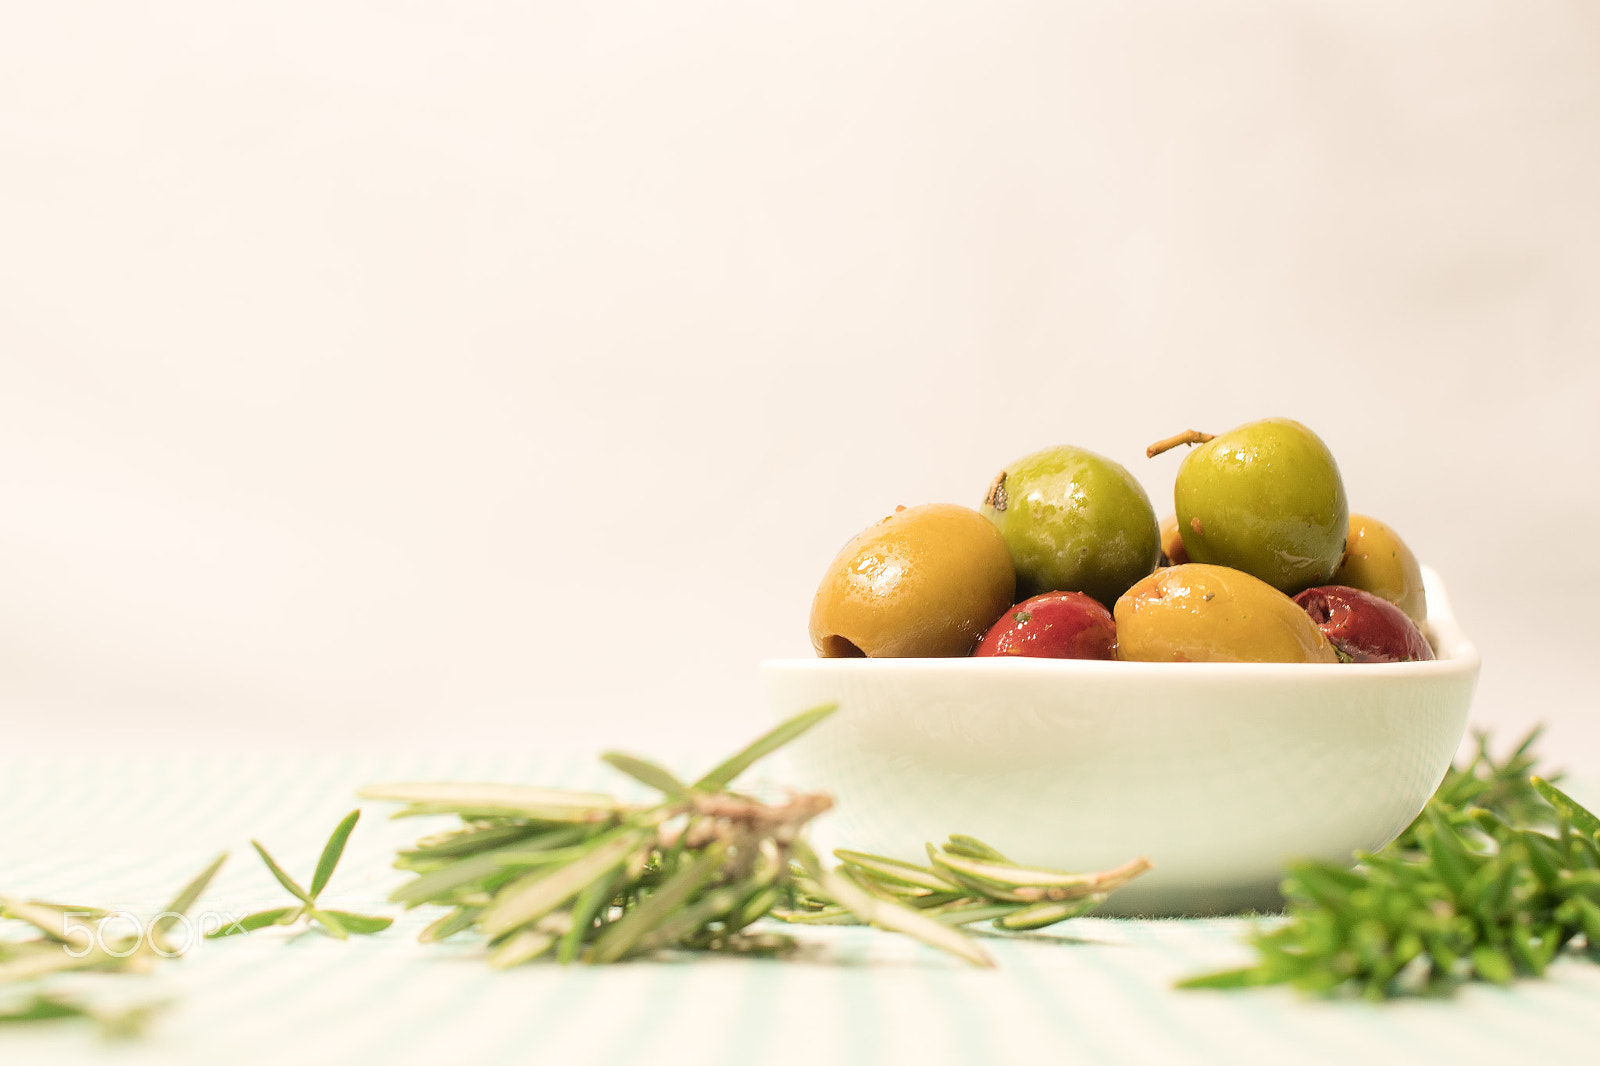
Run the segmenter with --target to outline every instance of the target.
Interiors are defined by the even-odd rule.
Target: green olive
[[[966,655],[1014,600],[1015,575],[1004,539],[981,514],[955,504],[930,504],[897,511],[853,538],[829,565],[813,600],[809,630],[814,649],[821,657],[937,657]]]
[[[1119,659],[1130,661],[1179,662],[1258,662],[1335,663],[1339,661],[1331,644],[1301,607],[1277,589],[1242,571],[1215,565],[1192,563],[1160,569],[1131,587],[1114,605]]]
[[[1347,586],[1371,593],[1397,605],[1414,622],[1421,624],[1426,618],[1426,603],[1420,566],[1416,557],[1391,527],[1369,516],[1351,513],[1345,559],[1330,579],[1330,584]]]
[[[1096,454],[1076,447],[1064,446],[1033,453],[1007,466],[994,480],[981,508],[1004,537],[1016,569],[1019,600],[1050,591],[1083,591],[1109,607],[1128,587],[1155,568],[1159,553],[1159,537],[1154,511],[1142,487],[1123,466]]]
[[[1266,419],[1236,428],[1196,447],[1185,457],[1177,476],[1174,495],[1179,531],[1191,562],[1217,564],[1242,570],[1289,594],[1327,583],[1343,556],[1349,518],[1345,492],[1337,466],[1325,444],[1305,426],[1287,419]]]

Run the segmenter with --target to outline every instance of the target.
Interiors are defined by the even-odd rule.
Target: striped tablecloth
[[[1232,993],[1175,991],[1178,976],[1246,961],[1243,919],[1137,921],[1084,918],[1032,935],[987,938],[999,969],[980,972],[895,935],[853,928],[793,930],[807,945],[798,958],[782,961],[713,958],[632,963],[603,968],[539,964],[491,974],[473,943],[418,945],[414,936],[432,915],[413,911],[382,935],[343,942],[275,930],[206,943],[147,977],[84,978],[105,1001],[160,998],[171,1003],[141,1039],[109,1045],[77,1023],[0,1027],[0,1065],[15,1066],[104,1061],[131,1064],[349,1063],[353,1064],[610,1063],[784,1064],[1057,1062],[1130,1063],[1600,1062],[1600,966],[1577,956],[1557,961],[1548,980],[1519,982],[1508,990],[1473,985],[1449,1000],[1385,1004],[1314,1001],[1279,989]],[[151,912],[223,848],[233,854],[196,910],[235,915],[287,901],[247,844],[256,837],[293,873],[308,876],[326,833],[352,805],[356,786],[378,780],[472,779],[618,789],[608,771],[587,759],[439,756],[0,760],[0,893]],[[330,907],[397,914],[383,899],[406,876],[388,866],[394,848],[429,829],[428,821],[387,821],[371,805],[323,899]]]

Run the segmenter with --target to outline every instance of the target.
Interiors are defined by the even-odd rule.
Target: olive
[[[974,653],[977,657],[1003,656],[1110,660],[1115,658],[1116,632],[1113,617],[1104,605],[1081,591],[1045,593],[1025,600],[1006,611],[983,638]]]
[[[1342,659],[1355,663],[1427,661],[1434,659],[1432,649],[1415,623],[1397,606],[1386,599],[1359,589],[1331,584],[1302,591],[1293,598],[1332,644]]]
[[[954,504],[932,504],[900,509],[853,538],[829,565],[813,600],[809,627],[812,644],[820,657],[900,657],[969,655],[975,644],[1014,599],[1015,578],[1007,545],[993,526],[974,510]]]
[[[1366,515],[1351,514],[1345,559],[1330,578],[1330,583],[1364,590],[1397,605],[1412,621],[1421,624],[1426,618],[1426,603],[1420,566],[1416,557],[1390,526]]]
[[[1160,569],[1133,586],[1116,602],[1114,614],[1118,637],[1117,657],[1122,660],[1172,662],[1263,662],[1336,663],[1338,659],[1331,644],[1296,602],[1268,584],[1242,571],[1210,564],[1192,563]]]
[[[1142,487],[1125,468],[1106,458],[1078,447],[1062,446],[1033,453],[1008,465],[992,482],[981,509],[1003,536],[1016,568],[1018,597],[1027,598],[1049,591],[1083,591],[1108,606],[1132,584],[1155,568],[1159,553],[1159,536],[1154,512]]]
[[[1176,515],[1169,515],[1159,523],[1160,553],[1159,566],[1179,565],[1189,562],[1178,527]]]
[[[1324,443],[1308,428],[1293,420],[1274,418],[1250,423],[1205,441],[1186,456],[1177,474],[1174,497],[1180,533],[1190,561],[1228,566],[1248,572],[1287,594],[1327,582],[1342,558],[1348,527],[1348,506],[1337,464]]]

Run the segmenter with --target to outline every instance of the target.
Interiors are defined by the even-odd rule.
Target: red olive
[[[1343,658],[1356,663],[1414,661],[1434,660],[1433,651],[1415,623],[1396,605],[1375,595],[1347,586],[1329,585],[1307,589],[1294,597]]]
[[[1116,631],[1112,613],[1093,597],[1079,591],[1058,591],[1045,593],[1026,600],[1009,609],[982,639],[973,654],[977,656],[1014,656],[1110,660],[1115,658]]]

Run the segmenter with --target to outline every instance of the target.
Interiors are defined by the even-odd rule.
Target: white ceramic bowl
[[[1297,856],[1348,862],[1354,849],[1377,849],[1395,837],[1421,809],[1441,779],[1463,735],[1480,657],[1456,624],[1437,574],[1424,567],[1429,636],[1439,659],[1424,663],[1326,665],[1134,663],[1011,658],[774,660],[761,664],[770,705],[780,717],[835,700],[839,711],[790,747],[789,760],[796,785],[830,793],[837,804],[820,842],[925,862],[923,844],[958,832],[976,836],[1021,862],[1079,871],[1104,869],[1143,854],[1154,869],[1112,897],[1103,913],[1190,914],[1275,906],[1284,865]]]

